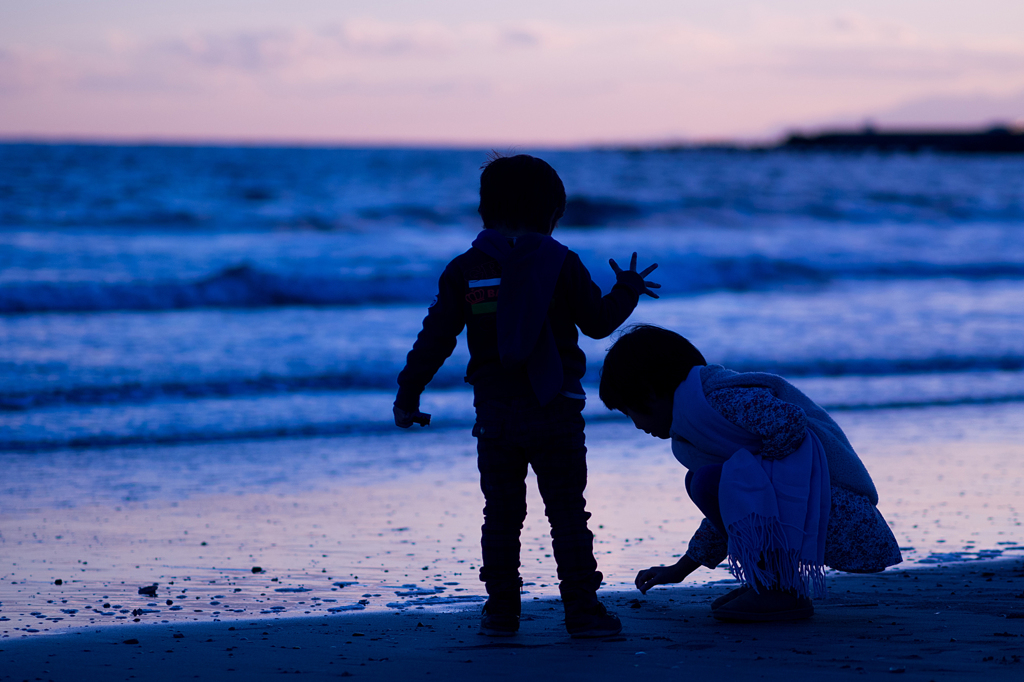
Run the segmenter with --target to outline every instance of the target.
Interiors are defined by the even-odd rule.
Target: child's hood
[[[568,248],[548,236],[536,233],[529,233],[517,238],[513,247],[498,231],[485,229],[479,235],[472,245],[499,262],[502,270],[498,302],[498,344],[502,363],[507,366],[515,366],[527,360],[534,351],[547,318],[547,313]]]

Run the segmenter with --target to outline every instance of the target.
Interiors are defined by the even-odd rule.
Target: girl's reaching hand
[[[673,566],[663,566],[653,567],[640,571],[635,580],[636,587],[644,594],[651,588],[657,585],[680,583],[700,565],[685,555]]]

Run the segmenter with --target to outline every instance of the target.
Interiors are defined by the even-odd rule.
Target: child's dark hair
[[[687,339],[675,332],[652,325],[640,324],[630,327],[619,337],[608,351],[601,373],[599,393],[601,399],[608,408],[625,412],[627,408],[647,414],[650,408],[649,401],[652,395],[659,398],[673,395],[678,386],[684,381],[693,367],[708,364],[702,354]]]
[[[554,169],[541,159],[527,155],[495,156],[483,168],[480,180],[480,201],[478,211],[488,229],[503,224],[508,227],[524,229],[536,232],[547,233],[553,220],[561,218],[566,206],[566,195],[563,183]]]

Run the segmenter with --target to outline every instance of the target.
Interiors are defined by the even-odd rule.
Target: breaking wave
[[[297,273],[279,274],[243,264],[225,269],[209,277],[186,281],[87,282],[13,282],[0,285],[0,314],[47,312],[151,311],[205,308],[266,308],[288,306],[347,306],[396,303],[422,304],[436,288],[436,275],[427,276],[384,274],[366,277],[352,277]],[[690,255],[661,257],[658,278],[664,295],[681,295],[719,290],[741,291],[770,289],[784,285],[821,284],[840,279],[908,279],[953,277],[968,280],[1024,277],[1024,263],[935,264],[931,263],[870,263],[830,266],[756,256],[712,258]]]

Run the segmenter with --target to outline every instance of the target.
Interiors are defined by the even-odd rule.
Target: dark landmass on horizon
[[[881,131],[871,125],[858,130],[827,130],[816,133],[793,132],[779,142],[766,144],[747,144],[727,142],[668,145],[658,147],[619,147],[624,150],[647,151],[677,151],[700,150],[735,151],[800,151],[854,153],[871,152],[890,153],[995,154],[1024,154],[1024,129],[999,125],[981,129],[896,129]]]
[[[1024,130],[1013,130],[1006,126],[996,126],[982,131],[896,130],[881,132],[871,127],[858,131],[828,131],[814,135],[790,134],[778,147],[790,150],[861,151],[866,150],[884,152],[933,152],[967,154],[1024,154]]]

